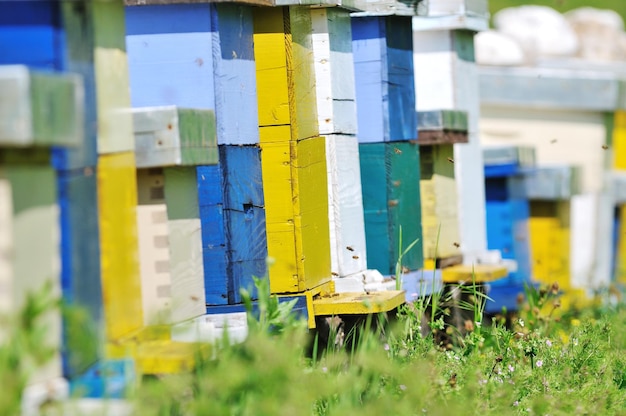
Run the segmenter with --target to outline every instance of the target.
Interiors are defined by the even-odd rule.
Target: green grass
[[[489,0],[489,8],[492,15],[497,11],[507,7],[514,7],[524,4],[528,4],[548,6],[553,8],[560,12],[564,12],[573,9],[581,7],[589,6],[602,9],[610,9],[614,10],[621,15],[626,22],[626,2],[619,0],[594,0],[592,3],[587,0],[527,0],[523,1],[505,0]]]
[[[263,416],[290,415],[438,415],[461,414],[501,415],[514,414],[568,415],[575,414],[626,414],[626,309],[621,306],[597,307],[558,315],[558,286],[528,293],[529,302],[522,306],[509,327],[504,327],[504,319],[497,318],[487,327],[481,320],[482,297],[473,284],[465,288],[467,319],[462,332],[446,323],[451,308],[443,298],[440,305],[429,305],[445,317],[435,320],[423,319],[429,306],[420,301],[403,306],[394,321],[383,315],[362,321],[357,335],[358,346],[342,349],[330,344],[319,357],[309,358],[305,352],[311,339],[305,324],[288,313],[290,305],[275,303],[263,278],[256,281],[261,298],[259,315],[250,318],[250,337],[241,344],[230,346],[226,343],[217,345],[215,357],[203,362],[191,373],[145,380],[131,396],[137,415],[246,415]],[[38,362],[42,357],[35,347],[42,334],[36,318],[54,303],[34,301],[16,325],[10,342],[0,347],[0,375],[5,393],[0,401],[0,414],[15,415],[20,391],[31,362]],[[438,342],[438,330],[453,335],[449,341]]]

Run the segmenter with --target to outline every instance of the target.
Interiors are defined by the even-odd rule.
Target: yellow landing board
[[[323,138],[313,138],[297,142],[262,142],[262,169],[264,188],[268,253],[275,261],[269,270],[271,292],[280,294],[301,292],[315,287],[331,279],[330,260],[330,246],[326,173],[325,143]],[[260,128],[262,137],[279,135],[285,126]]]
[[[331,295],[313,299],[313,308],[315,316],[341,315],[356,314],[370,314],[390,311],[399,306],[405,302],[405,291],[385,291],[365,293],[336,293]]]
[[[118,339],[141,328],[143,323],[141,284],[139,265],[136,213],[137,193],[134,152],[100,155],[97,170],[101,261],[101,275],[107,340]]]
[[[458,265],[445,268],[442,269],[442,279],[444,283],[471,283],[473,280],[477,283],[481,283],[493,281],[508,276],[508,270],[506,266],[502,265],[492,265],[478,264],[476,265]]]

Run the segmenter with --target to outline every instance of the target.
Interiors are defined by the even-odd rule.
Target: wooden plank
[[[224,187],[224,205],[226,209],[244,211],[248,205],[258,207],[262,207],[264,203],[261,158],[261,148],[257,146],[220,146],[219,149]]]
[[[456,256],[461,254],[457,194],[457,189],[453,161],[453,149],[451,145],[442,145],[438,146],[422,146],[421,151],[421,173],[420,188],[422,199],[422,221],[424,240],[424,258],[442,258]]]
[[[213,33],[214,78],[215,88],[215,103],[217,118],[217,135],[219,144],[255,144],[259,142],[256,82],[256,69],[254,60],[253,27],[253,17],[252,8],[234,4],[219,4],[212,6],[211,13]]]
[[[444,283],[469,283],[473,282],[480,283],[496,281],[508,275],[508,270],[506,266],[501,264],[495,265],[478,264],[474,265],[456,265],[442,269],[442,279]]]
[[[174,4],[160,6],[130,7],[126,8],[126,39],[129,56],[130,81],[132,86],[131,97],[133,107],[175,105],[186,108],[215,110],[214,64],[212,46],[213,38],[211,20],[211,4]]]
[[[86,324],[91,331],[97,332],[102,325],[103,307],[102,287],[100,277],[100,251],[98,217],[97,182],[95,169],[86,168],[78,171],[57,171],[58,201],[60,208],[61,242],[61,280],[64,300],[70,304],[82,308],[87,314],[89,320]],[[64,375],[69,378],[81,373],[98,359],[98,350],[64,348]],[[64,345],[75,345],[76,339],[86,335],[85,333],[77,334],[68,328],[64,334]]]
[[[13,208],[11,182],[5,178],[0,178],[0,285],[4,288],[0,293],[0,308],[2,308],[2,313],[11,313],[11,305],[13,301],[12,291],[13,265],[12,253],[14,252],[13,221],[13,216],[12,214]]]
[[[626,207],[622,205],[618,207],[619,213],[619,226],[616,252],[615,279],[618,282],[622,284],[626,283]]]
[[[405,302],[405,291],[387,291],[364,293],[342,293],[318,298],[313,300],[313,308],[316,316],[359,315],[367,315],[371,314],[391,311]]]
[[[352,18],[352,33],[357,103],[358,135],[360,143],[384,141],[417,140],[417,123],[415,97],[411,19],[407,17],[393,16]]]
[[[259,120],[259,126],[291,125],[291,140],[301,140],[317,136],[319,132],[317,120],[317,106],[315,90],[314,64],[312,40],[312,22],[308,8],[295,6],[275,9],[255,9],[254,14],[254,32],[255,58],[257,65],[257,81]]]
[[[315,62],[315,70],[318,122],[321,134],[356,134],[356,112],[354,70],[351,39],[351,25],[349,11],[338,8],[311,8],[313,51]]]
[[[285,33],[284,20],[285,11],[281,8],[258,8],[253,11],[254,27],[254,50],[256,65],[257,93],[259,127],[270,126],[287,125],[291,123],[289,99],[289,87],[287,63],[288,46],[291,39],[290,33]]]
[[[362,181],[363,202],[367,248],[368,267],[379,270],[384,274],[394,274],[396,265],[400,252],[400,227],[402,227],[402,247],[406,247],[417,239],[417,244],[403,259],[403,265],[410,270],[416,270],[422,267],[423,260],[422,247],[422,224],[420,212],[421,201],[419,188],[420,178],[420,166],[418,145],[407,142],[396,143],[374,143],[360,144],[359,148],[362,177],[367,178]]]
[[[99,156],[98,175],[98,191],[101,261],[101,274],[107,339],[114,340],[142,327],[143,321],[140,274],[139,270],[136,214],[137,196],[136,177],[133,152]]]
[[[218,160],[216,138],[215,115],[213,111],[207,110],[184,109],[173,106],[162,107],[146,107],[132,109],[134,130],[136,162],[139,168],[166,166],[183,166],[207,164],[216,164]]]
[[[9,264],[4,270],[1,282],[3,286],[3,301],[0,305],[3,313],[14,315],[21,312],[29,296],[40,291],[49,283],[51,291],[50,295],[57,297],[61,295],[60,268],[60,250],[59,208],[56,202],[56,193],[55,174],[52,167],[42,164],[6,165],[0,175],[10,186],[5,181],[4,192],[8,194],[7,202],[3,202],[5,212],[3,221],[9,225],[9,236],[12,240],[12,253],[5,258]],[[59,310],[47,311],[40,319],[48,331],[42,341],[46,347],[54,348],[55,352],[49,361],[28,376],[28,384],[43,382],[63,375],[60,351],[61,341],[61,314]],[[0,339],[4,340],[8,333],[3,330],[0,334]],[[5,242],[5,247],[10,247],[11,242]]]
[[[340,276],[344,276],[367,269],[366,247],[360,167],[358,154],[359,150],[358,142],[355,136],[339,135],[325,136],[326,148],[328,184],[331,261],[331,270]]]
[[[122,1],[109,1],[101,0],[93,2],[94,60],[98,123],[98,153],[107,154],[134,150],[133,126],[131,114],[124,110],[130,107],[130,99],[129,76],[125,42],[124,9]]]
[[[127,6],[136,6],[157,5],[180,4],[207,3],[207,2],[216,3],[221,3],[227,0],[209,0],[211,1],[203,0],[123,0]],[[232,3],[240,3],[245,4],[266,6],[270,6],[274,5],[272,0],[238,0]]]
[[[172,293],[172,282],[170,272],[170,245],[167,218],[167,210],[165,204],[152,204],[137,206],[137,219],[139,242],[139,255],[144,326],[171,323]]]
[[[80,78],[72,74],[52,74],[29,70],[27,66],[18,65],[0,66],[0,89],[4,92],[0,101],[0,143],[4,146],[24,146],[43,145],[76,146],[81,144],[83,140],[82,122],[83,106],[81,100],[83,96],[82,85]],[[54,102],[54,107],[48,104]]]
[[[194,219],[180,219],[168,221],[168,228],[170,244],[170,264],[172,311],[172,322],[179,322],[199,316],[206,312],[202,243],[200,218]]]
[[[325,146],[323,137],[296,142],[266,142],[264,135],[272,136],[286,133],[284,127],[265,128],[261,129],[262,163],[266,213],[268,254],[275,260],[275,264],[269,269],[271,289],[273,293],[290,293],[314,287],[330,279],[330,256]]]

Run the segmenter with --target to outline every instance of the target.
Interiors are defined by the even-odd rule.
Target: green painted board
[[[192,219],[200,218],[199,211],[196,171],[196,167],[172,167],[163,169],[165,190],[165,199],[167,207],[168,220]]]
[[[403,257],[402,265],[410,270],[417,270],[423,266],[420,189],[420,162],[418,145],[410,142],[394,142],[390,143],[365,143],[359,145],[366,238],[368,263],[368,268],[378,269],[382,274],[393,274],[401,251],[400,244],[400,228],[402,228],[402,247],[406,247],[416,240],[417,244]]]

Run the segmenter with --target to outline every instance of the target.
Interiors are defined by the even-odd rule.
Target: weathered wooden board
[[[187,108],[215,110],[215,88],[213,72],[214,64],[212,46],[213,38],[211,20],[211,4],[176,4],[163,6],[126,7],[126,40],[129,58],[130,81],[132,86],[131,97],[133,107],[168,105],[175,105]]]
[[[139,266],[136,210],[137,202],[137,194],[136,171],[133,152],[100,155],[97,174],[101,261],[101,275],[107,340],[114,340],[139,329],[143,326],[141,284]]]
[[[467,129],[467,113],[463,111],[447,110],[431,110],[429,111],[421,111],[417,112],[418,144],[431,145],[461,143],[468,143]]]
[[[139,168],[166,166],[182,166],[216,164],[218,160],[216,138],[215,115],[213,111],[205,110],[186,109],[173,106],[166,106],[162,107],[146,107],[132,109],[134,126],[136,163]]]
[[[154,204],[138,205],[137,210],[137,220],[139,244],[139,256],[141,279],[142,302],[144,325],[166,324],[171,323],[172,293],[172,283],[170,273],[170,243],[167,218],[167,209],[164,203],[152,203]]]
[[[301,140],[318,136],[319,132],[317,112],[317,103],[315,90],[314,61],[311,15],[307,7],[294,6],[281,8],[259,8],[254,10],[254,48],[256,64],[259,127],[289,125],[291,130],[290,140]]]
[[[3,92],[0,102],[0,143],[4,146],[28,146],[39,145],[77,146],[83,143],[83,105],[81,101],[83,97],[82,82],[78,76],[70,74],[53,74],[29,70],[27,66],[17,65],[0,66],[0,88]]]
[[[411,19],[407,17],[396,16],[352,17],[352,45],[354,58],[357,107],[358,135],[359,143],[386,141],[415,140],[417,136],[417,125],[414,76]]]
[[[0,303],[1,313],[14,317],[21,312],[26,303],[27,297],[41,292],[47,284],[51,290],[48,294],[57,298],[61,293],[60,268],[60,243],[59,208],[56,202],[56,192],[55,175],[53,168],[44,164],[18,164],[5,166],[0,173],[4,183],[3,190],[7,199],[1,203],[4,207],[3,221],[9,230],[4,230],[4,250],[12,249],[10,253],[4,251],[5,268],[0,270],[0,283],[3,289]],[[48,332],[43,341],[46,347],[58,349],[61,345],[61,314],[59,310],[46,311],[42,318]],[[50,361],[29,375],[28,384],[46,381],[62,375],[62,364],[60,351],[56,350]],[[9,334],[3,328],[0,337],[4,341]]]
[[[420,191],[420,154],[418,145],[410,142],[397,142],[395,143],[368,143],[359,145],[360,162],[362,179],[363,207],[364,211],[368,268],[377,269],[384,274],[395,274],[396,263],[401,252],[414,241],[419,240],[416,244],[402,259],[403,266],[412,271],[423,267],[422,213]],[[402,231],[402,241],[400,247],[400,227]]]
[[[269,269],[271,292],[276,293],[292,293],[315,287],[331,279],[330,260],[328,205],[325,145],[323,138],[316,138],[295,142],[276,140],[284,136],[288,127],[261,127],[261,139],[263,176],[267,229],[268,253],[276,262]]]
[[[258,146],[220,146],[220,164],[216,166],[203,166],[197,168],[198,189],[203,242],[207,304],[215,305],[241,302],[239,288],[252,286],[252,276],[262,277],[266,272],[267,243],[265,229],[265,216],[261,166],[261,152]]]
[[[414,65],[415,71],[415,87],[419,94],[417,105],[417,111],[444,110],[459,110],[467,113],[467,143],[454,144],[454,170],[456,179],[459,229],[461,250],[464,255],[479,255],[485,252],[487,245],[485,217],[484,175],[480,142],[478,127],[480,108],[476,67],[474,60],[473,32],[468,30],[439,30],[430,28],[424,21],[437,19],[416,19],[413,28]]]
[[[312,8],[310,12],[312,21],[312,43],[315,62],[315,73],[318,121],[320,134],[356,134],[356,113],[354,67],[351,38],[351,24],[349,11],[338,8]]]
[[[356,136],[338,135],[325,136],[327,165],[329,221],[330,227],[331,270],[340,276],[344,276],[365,270],[367,266],[367,259],[361,181],[361,173],[359,161],[359,148]]]
[[[232,4],[218,4],[212,6],[211,13],[212,18],[215,98],[218,144],[255,144],[259,142],[256,82],[256,68],[254,60],[253,29],[253,15],[251,7]]]
[[[61,241],[61,278],[64,300],[71,304],[81,308],[88,313],[87,329],[96,333],[101,332],[103,309],[102,285],[100,278],[100,253],[98,215],[97,182],[95,169],[88,168],[77,171],[57,171],[58,202],[60,209]],[[66,348],[64,352],[64,376],[71,377],[80,373],[97,360],[97,350]],[[64,333],[66,345],[75,345],[77,334],[68,328]]]
[[[460,255],[462,242],[460,238],[457,187],[454,168],[453,149],[452,145],[440,145],[436,146],[421,146],[420,163],[421,172],[420,189],[422,201],[422,222],[424,241],[424,256],[429,259],[444,258]]]
[[[168,228],[170,244],[170,265],[172,308],[172,322],[179,322],[199,316],[206,312],[205,292],[201,227],[200,218],[168,220]]]
[[[613,156],[614,154],[613,167],[618,170],[626,170],[626,111],[620,110],[622,111],[615,111],[613,121],[612,138]]]

